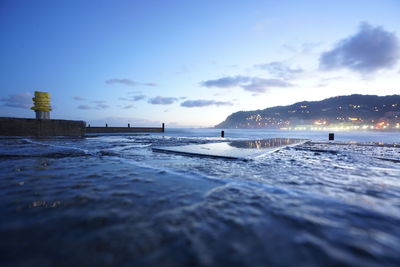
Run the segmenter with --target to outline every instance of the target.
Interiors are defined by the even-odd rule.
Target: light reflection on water
[[[258,149],[273,148],[291,145],[293,144],[297,144],[302,142],[307,141],[307,139],[303,139],[283,138],[272,138],[268,139],[257,140],[239,141],[233,141],[228,143],[230,146],[238,148],[251,149]]]

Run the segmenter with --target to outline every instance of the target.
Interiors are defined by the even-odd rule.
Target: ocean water
[[[214,129],[167,129],[166,133],[143,134],[93,135],[83,139],[54,138],[50,139],[18,138],[0,138],[0,266],[334,266],[400,266],[400,147],[395,145],[376,145],[376,143],[400,144],[400,132],[336,132],[336,142],[327,142],[327,132],[240,130],[225,130],[225,139],[219,137],[219,131]],[[308,143],[282,149],[250,161],[240,161],[159,153],[151,151],[155,147],[270,138],[277,137],[311,139]]]

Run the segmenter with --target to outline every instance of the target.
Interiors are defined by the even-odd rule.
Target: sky
[[[56,0],[0,0],[0,116],[33,118],[36,114],[30,109],[34,91],[50,92],[52,108],[51,118],[58,119],[84,120],[92,125],[124,126],[129,123],[133,126],[152,126],[166,123],[166,127],[211,127],[221,122],[231,113],[243,110],[255,110],[280,105],[286,105],[305,100],[314,101],[340,95],[359,94],[389,95],[400,94],[400,0],[305,0],[301,1],[293,0],[200,0],[196,1],[154,0]]]

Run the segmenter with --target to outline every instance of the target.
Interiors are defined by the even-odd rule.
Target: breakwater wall
[[[37,136],[41,137],[50,136],[62,136],[81,137],[85,136],[86,128],[86,122],[82,121],[64,120],[42,119],[14,118],[8,117],[0,117],[0,136]]]
[[[52,136],[61,136],[84,137],[86,133],[95,133],[99,134],[104,133],[129,133],[152,132],[164,132],[164,122],[161,127],[130,127],[130,125],[127,127],[86,127],[86,122],[84,121],[65,120],[43,119],[16,118],[8,117],[0,117],[0,136],[35,136],[39,137]]]
[[[86,133],[131,133],[150,132],[164,132],[164,127],[86,127]]]

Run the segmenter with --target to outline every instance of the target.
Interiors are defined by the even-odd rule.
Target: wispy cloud
[[[110,107],[106,104],[98,104],[94,107],[97,109],[106,109]]]
[[[172,97],[167,97],[157,96],[153,98],[150,98],[148,101],[148,103],[155,105],[168,105],[172,104],[178,100],[178,98]]]
[[[73,99],[77,101],[83,101],[87,99],[79,96],[74,96]]]
[[[136,107],[133,105],[127,105],[122,108],[124,109],[130,109]]]
[[[214,80],[210,80],[201,82],[201,85],[207,87],[227,88],[236,87],[240,87],[245,90],[250,92],[257,93],[262,93],[267,92],[268,89],[274,87],[288,87],[292,86],[292,84],[283,80],[279,79],[266,79],[257,77],[253,77],[243,76],[238,75],[238,76],[225,77],[218,79]]]
[[[305,71],[301,68],[293,68],[289,67],[286,63],[282,62],[275,61],[270,63],[254,65],[256,66],[255,67],[265,70],[266,70],[272,75],[275,77],[286,80],[294,78],[297,75],[304,72]]]
[[[242,85],[242,88],[247,91],[249,91],[255,93],[262,93],[266,92],[269,88],[276,87],[289,87],[293,85],[285,81],[278,79],[270,79],[254,78],[249,82],[247,83]]]
[[[24,93],[11,94],[4,98],[0,98],[0,102],[2,102],[4,106],[16,108],[29,109],[33,104],[32,98],[32,94],[27,92],[22,92]]]
[[[230,102],[217,101],[211,100],[204,100],[198,99],[200,100],[187,100],[181,103],[181,106],[184,107],[192,108],[193,107],[198,107],[215,106],[231,106],[234,104]]]
[[[135,96],[134,96],[130,99],[134,101],[139,101],[144,99],[147,97],[144,95],[137,95]]]
[[[355,34],[338,42],[332,50],[324,52],[320,57],[320,68],[324,70],[331,70],[343,68],[347,68],[362,73],[369,73],[377,71],[381,69],[393,68],[399,60],[400,56],[400,46],[399,41],[394,33],[386,31],[381,27],[374,27],[367,23],[362,23],[359,28],[359,31]]]
[[[147,98],[145,95],[136,95],[136,96],[120,97],[117,99],[124,101],[129,101],[136,102],[144,99]]]
[[[99,103],[99,104],[93,106],[89,105],[80,105],[77,107],[78,109],[87,110],[101,110],[109,108],[110,107],[106,104]]]
[[[248,77],[237,75],[238,76],[225,77],[213,80],[209,80],[201,82],[201,85],[207,87],[208,87],[229,88],[239,86],[241,83],[246,82],[249,80],[249,77]]]
[[[321,46],[322,43],[320,42],[306,42],[301,45],[301,53],[304,54],[309,54],[315,52],[316,52],[317,48]]]
[[[83,110],[88,110],[93,109],[93,107],[88,105],[80,105],[76,108]]]
[[[105,81],[106,84],[110,84],[111,85],[116,84],[120,84],[128,86],[149,86],[153,87],[157,85],[156,83],[148,82],[147,83],[139,82],[132,80],[124,78],[120,79],[114,78],[115,79],[110,79]]]

